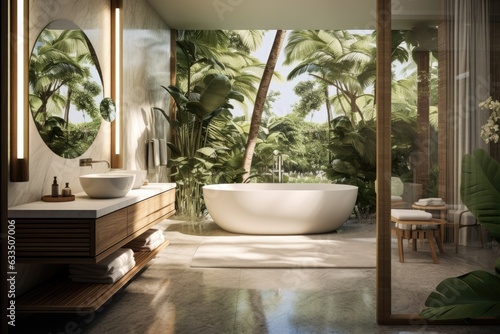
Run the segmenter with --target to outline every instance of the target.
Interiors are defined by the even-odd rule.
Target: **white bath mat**
[[[201,243],[191,261],[191,267],[232,268],[356,268],[376,268],[376,247],[375,238],[362,238],[334,240],[322,240],[315,236],[233,236],[225,237],[221,236],[208,239]]]

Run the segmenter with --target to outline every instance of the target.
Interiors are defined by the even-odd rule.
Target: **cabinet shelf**
[[[117,292],[139,273],[157,254],[170,243],[166,241],[157,248],[148,252],[135,252],[134,257],[137,265],[129,271],[120,279],[114,283],[110,284],[85,283],[73,282],[68,277],[59,277],[49,282],[38,287],[19,298],[16,304],[16,310],[21,313],[64,313],[87,312],[95,311],[104,304]]]

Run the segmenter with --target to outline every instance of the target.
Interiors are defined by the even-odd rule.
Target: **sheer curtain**
[[[490,70],[488,0],[444,0],[446,13],[448,17],[447,41],[451,64],[449,68],[451,73],[446,81],[449,88],[447,92],[452,94],[452,105],[448,108],[447,125],[447,154],[451,167],[449,171],[453,173],[448,178],[450,192],[448,202],[454,204],[461,204],[460,191],[461,162],[464,155],[472,152],[477,148],[487,149],[487,146],[480,137],[480,128],[485,123],[488,116],[487,112],[479,108],[478,104],[486,99],[490,94]]]

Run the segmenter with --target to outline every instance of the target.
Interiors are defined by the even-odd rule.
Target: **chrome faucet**
[[[79,166],[81,167],[85,167],[90,166],[92,169],[92,164],[99,163],[106,163],[109,169],[111,168],[110,163],[106,160],[92,160],[92,158],[84,158],[79,160]]]

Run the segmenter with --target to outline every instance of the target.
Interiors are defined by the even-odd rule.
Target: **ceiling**
[[[164,20],[170,28],[175,29],[195,30],[214,29],[234,30],[257,29],[261,30],[283,29],[375,29],[375,19],[376,0],[147,0]],[[394,0],[393,5],[393,28],[402,29],[409,29],[417,25],[435,25],[439,15],[439,1],[433,0]]]

